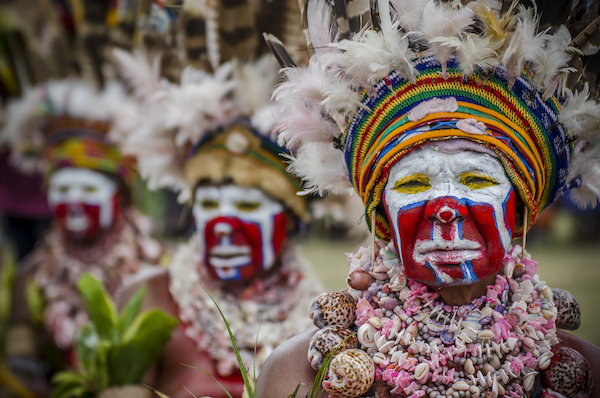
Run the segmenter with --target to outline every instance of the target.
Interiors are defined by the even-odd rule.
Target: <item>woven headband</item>
[[[517,78],[512,88],[508,90],[508,77],[502,68],[496,68],[492,75],[483,77],[477,72],[465,80],[454,59],[447,63],[448,79],[440,78],[441,65],[433,56],[416,61],[415,68],[420,72],[413,84],[393,72],[376,85],[376,95],[368,96],[363,89],[361,101],[365,106],[358,111],[348,126],[343,137],[345,157],[350,180],[362,199],[368,215],[381,203],[381,196],[391,168],[402,156],[430,141],[458,138],[468,139],[488,147],[496,152],[509,178],[528,209],[531,224],[537,214],[556,198],[566,181],[568,163],[572,150],[565,128],[557,122],[559,105],[553,96],[545,102],[525,78]],[[454,110],[421,114],[418,120],[411,120],[410,110],[436,99],[450,99],[456,103]],[[390,231],[384,212],[381,208],[377,215],[377,234],[384,238],[391,238]],[[473,126],[476,122],[483,123],[483,129]]]

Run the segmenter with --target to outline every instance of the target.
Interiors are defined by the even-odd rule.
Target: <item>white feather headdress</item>
[[[512,6],[504,15],[498,15],[499,5],[494,2],[491,7],[485,0],[471,2],[465,6],[459,0],[451,2],[400,0],[378,0],[370,13],[379,15],[378,26],[367,24],[343,40],[330,16],[335,14],[335,5],[326,0],[310,0],[306,11],[308,40],[313,46],[314,53],[308,66],[301,68],[286,68],[281,71],[287,79],[277,89],[274,97],[281,105],[277,127],[280,143],[285,143],[296,153],[289,168],[305,181],[306,190],[322,194],[328,191],[337,192],[351,186],[348,167],[342,151],[336,150],[344,145],[339,139],[358,112],[367,112],[365,102],[378,96],[377,87],[391,87],[390,73],[412,82],[419,72],[415,68],[415,61],[430,55],[441,62],[441,79],[446,77],[446,61],[450,59],[457,63],[465,79],[474,72],[486,75],[500,68],[507,74],[509,91],[524,69],[533,74],[528,81],[544,100],[555,95],[563,105],[560,121],[569,131],[570,137],[565,145],[575,144],[567,185],[582,194],[581,204],[591,204],[590,195],[600,192],[597,151],[593,149],[600,140],[599,117],[600,107],[594,102],[587,100],[587,91],[572,95],[565,86],[566,76],[573,71],[568,64],[577,51],[570,46],[571,38],[566,28],[560,28],[553,34],[538,31],[539,18],[532,9]]]
[[[75,78],[61,80],[51,80],[43,84],[27,89],[20,98],[8,102],[5,112],[5,123],[0,135],[0,142],[8,145],[11,149],[11,160],[16,166],[25,171],[45,170],[46,166],[41,158],[44,145],[44,127],[54,119],[59,118],[81,119],[94,122],[100,122],[111,124],[127,121],[129,126],[138,114],[136,104],[130,100],[124,88],[117,82],[109,82],[103,90],[99,90],[93,85],[86,81]],[[121,128],[127,128],[124,124]]]
[[[251,120],[252,126],[266,136],[270,136],[274,122],[271,108],[273,104],[270,99],[277,79],[276,63],[270,55],[250,63],[227,62],[222,64],[212,73],[187,67],[181,75],[180,84],[174,84],[160,78],[157,70],[147,58],[139,53],[131,54],[118,50],[114,52],[124,74],[138,97],[144,117],[137,127],[130,131],[114,132],[113,136],[118,137],[123,152],[136,157],[140,174],[147,179],[150,189],[168,187],[180,192],[179,201],[188,201],[192,194],[185,180],[184,169],[188,148],[197,144],[205,137],[243,118]]]

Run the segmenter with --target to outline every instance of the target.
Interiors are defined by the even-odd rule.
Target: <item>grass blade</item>
[[[232,396],[220,382],[212,375],[206,371],[202,369],[189,365],[181,363],[181,365],[197,370],[201,371],[213,379],[222,389],[227,395],[229,398],[233,398]]]

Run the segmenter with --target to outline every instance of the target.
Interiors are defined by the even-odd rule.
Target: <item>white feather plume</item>
[[[335,41],[336,33],[333,31],[334,27],[332,23],[332,8],[328,0],[313,0],[308,2],[307,9],[307,19],[311,22],[308,27],[308,33],[309,45],[311,45],[315,52],[317,54],[336,51],[328,44]]]
[[[535,61],[535,72],[533,80],[534,84],[539,87],[543,87],[548,91],[550,96],[554,93],[555,83],[561,73],[569,73],[568,64],[573,54],[578,49],[569,46],[571,39],[570,34],[565,26],[562,26],[552,35],[545,34],[540,37],[546,41],[542,52],[536,52],[537,58]]]
[[[589,85],[586,83],[581,91],[573,93],[569,89],[567,92],[567,100],[561,110],[558,121],[568,128],[574,136],[587,141],[596,140],[600,139],[600,137],[594,137],[593,135],[598,133],[600,126],[600,105],[596,102],[589,99]]]
[[[430,43],[438,43],[442,46],[450,48],[456,53],[457,59],[462,70],[464,76],[469,76],[474,70],[476,66],[483,69],[493,68],[499,64],[499,60],[496,52],[501,46],[504,41],[492,41],[492,37],[487,37],[483,38],[474,34],[463,34],[460,38],[456,37],[437,37],[430,40]]]
[[[285,115],[285,117],[276,117],[277,120],[285,120],[276,126],[278,133],[278,141],[279,145],[284,145],[293,150],[299,146],[302,146],[312,142],[332,142],[334,137],[338,136],[340,132],[336,125],[327,120],[319,108],[299,107]]]
[[[423,14],[424,14],[421,30],[417,36],[420,36],[430,43],[430,47],[427,53],[435,54],[441,63],[442,67],[442,73],[446,74],[446,63],[453,50],[436,42],[429,42],[433,39],[437,37],[459,37],[468,28],[474,24],[474,16],[473,11],[469,8],[459,6],[460,1],[455,1],[449,4],[445,3],[439,3],[434,0],[429,0],[425,7]]]
[[[580,186],[571,189],[569,193],[571,199],[581,208],[595,207],[600,196],[600,146],[590,147],[578,146],[569,167],[568,181],[578,178],[582,182]]]
[[[394,20],[398,22],[401,28],[406,32],[413,32],[418,30],[423,20],[423,13],[427,2],[422,0],[390,0],[390,3],[395,13],[395,17]]]
[[[524,7],[520,7],[519,12],[516,16],[517,22],[511,37],[501,56],[502,64],[506,67],[510,77],[510,86],[514,83],[515,79],[519,76],[527,61],[534,61],[542,56],[545,37],[541,34],[536,34],[539,20],[533,9],[527,9]]]
[[[297,101],[319,103],[325,99],[324,91],[326,87],[327,82],[332,82],[326,76],[322,66],[317,60],[316,56],[313,56],[309,65],[305,68],[285,68],[280,71],[287,79],[277,87],[273,93],[273,97],[283,110],[297,107]]]
[[[310,142],[301,147],[296,157],[291,157],[291,163],[287,170],[305,181],[305,193],[317,193],[322,196],[327,192],[341,194],[353,189],[349,180],[342,151],[335,149],[331,143],[317,142]]]
[[[118,48],[113,49],[113,55],[118,65],[123,77],[128,83],[137,97],[143,98],[161,90],[160,73],[160,57],[158,54],[152,57],[140,50],[136,50],[132,53]]]

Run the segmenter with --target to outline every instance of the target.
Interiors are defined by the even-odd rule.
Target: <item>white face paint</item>
[[[429,284],[440,286],[472,284],[498,269],[504,251],[510,246],[514,225],[514,211],[515,197],[513,188],[499,160],[490,154],[468,151],[449,153],[427,146],[407,154],[392,167],[384,192],[384,198],[397,246],[410,277]]]
[[[98,223],[99,227],[105,229],[112,224],[114,217],[114,201],[118,191],[117,184],[105,175],[90,169],[80,168],[63,168],[53,173],[49,180],[48,203],[55,211],[64,211],[64,226],[69,231],[79,233],[93,228],[93,224]],[[98,220],[93,220],[89,215],[88,207],[99,207]]]
[[[240,280],[249,279],[262,270],[270,268],[274,263],[285,232],[284,221],[284,208],[282,204],[272,199],[256,188],[246,188],[231,184],[223,186],[205,186],[196,189],[193,212],[200,239],[200,254],[213,275],[222,280]]]

